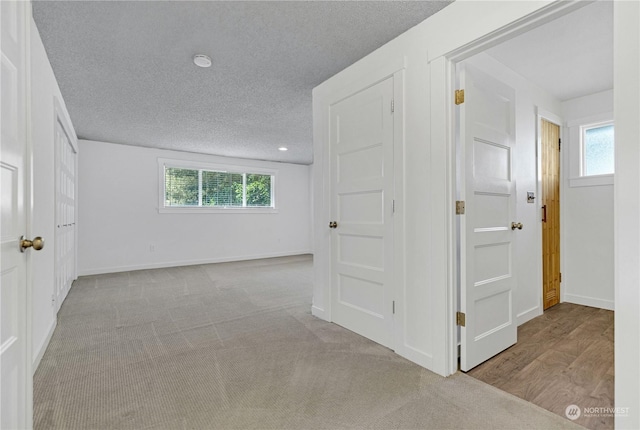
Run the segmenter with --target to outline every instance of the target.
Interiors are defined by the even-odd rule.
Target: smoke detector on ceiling
[[[289,149],[286,147],[279,147],[278,150],[281,151],[286,151]]]
[[[194,56],[193,60],[194,64],[198,66],[203,68],[207,68],[211,66],[212,65],[212,61],[210,57],[206,55],[202,54],[198,54]]]

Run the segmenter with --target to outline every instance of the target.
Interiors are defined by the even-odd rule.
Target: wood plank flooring
[[[613,408],[614,401],[614,312],[605,310],[566,303],[561,303],[545,311],[543,315],[518,327],[518,343],[505,351],[468,372],[469,375],[564,417],[567,406],[576,405],[581,408],[581,415],[575,422],[587,428],[595,430],[614,428],[614,417],[588,408]]]

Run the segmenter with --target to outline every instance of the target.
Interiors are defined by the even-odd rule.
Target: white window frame
[[[570,152],[571,160],[570,166],[571,176],[569,183],[569,187],[584,187],[610,185],[614,185],[615,176],[615,172],[611,174],[593,175],[584,175],[585,161],[584,138],[586,130],[614,124],[613,117],[613,112],[572,121],[567,124],[570,136],[569,139],[572,147]]]
[[[276,188],[278,171],[274,169],[267,169],[249,166],[231,165],[172,159],[158,158],[158,188],[159,192],[158,209],[159,213],[241,213],[246,214],[251,213],[255,214],[260,213],[278,213],[276,202]],[[200,176],[202,170],[231,173],[243,174],[243,180],[246,181],[246,174],[258,174],[271,176],[271,200],[272,206],[268,207],[242,206],[244,207],[200,206],[165,206],[165,168],[178,168],[198,170]],[[246,189],[244,189],[243,202],[246,202]]]

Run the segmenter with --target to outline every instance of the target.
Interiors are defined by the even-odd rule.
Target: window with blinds
[[[198,168],[172,167],[164,164],[164,208],[171,208],[245,208],[274,208],[273,189],[274,174],[219,171]]]

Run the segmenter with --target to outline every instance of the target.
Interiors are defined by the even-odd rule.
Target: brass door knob
[[[333,228],[333,229],[337,228],[337,223],[336,221],[333,221],[329,222],[329,228]]]
[[[20,240],[20,252],[24,252],[26,248],[33,247],[33,249],[37,251],[43,249],[44,245],[44,241],[40,236],[36,237],[32,240],[28,240],[23,237],[25,236],[22,236]]]
[[[512,230],[519,229],[517,230],[522,230],[523,226],[523,224],[521,223],[512,222],[511,227]]]

